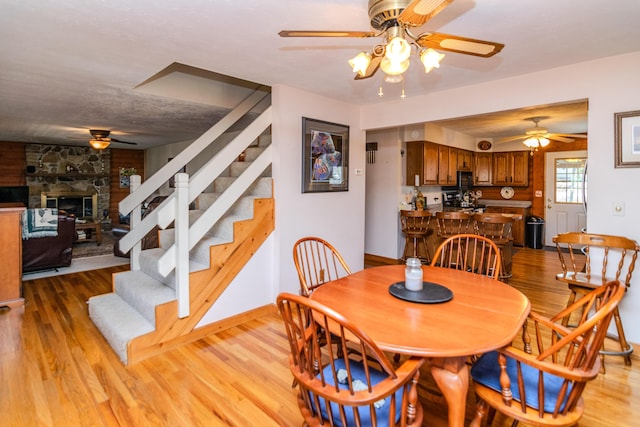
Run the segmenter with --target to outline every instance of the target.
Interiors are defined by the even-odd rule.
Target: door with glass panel
[[[546,208],[545,221],[545,245],[554,246],[552,240],[555,235],[566,232],[579,231],[586,227],[586,204],[587,182],[586,177],[587,151],[571,151],[569,152],[550,152],[545,154],[545,204]]]

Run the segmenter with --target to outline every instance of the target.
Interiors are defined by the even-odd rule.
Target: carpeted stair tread
[[[127,364],[127,348],[128,342],[134,338],[148,333],[154,330],[154,326],[147,321],[143,316],[130,306],[115,293],[110,293],[97,296],[91,297],[88,302],[90,318],[114,350],[123,363]]]
[[[139,260],[140,266],[140,270],[150,276],[154,279],[175,290],[175,269],[168,276],[164,277],[159,273],[159,262],[161,257],[165,251],[160,248],[155,248],[142,251],[141,252]],[[195,260],[191,259],[189,261],[189,271],[192,272],[204,270],[209,268],[209,264],[205,265]]]
[[[165,285],[142,271],[136,271],[133,270],[119,273],[114,276],[114,288],[116,293],[128,304],[140,313],[153,325],[155,325],[155,308],[156,306],[176,299],[175,290]]]

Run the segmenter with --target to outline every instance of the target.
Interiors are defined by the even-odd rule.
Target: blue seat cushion
[[[375,402],[375,410],[377,421],[377,426],[384,427],[389,427],[388,422],[391,396],[389,396],[383,401]],[[334,417],[335,425],[344,427],[355,426],[354,412],[352,408],[345,408],[345,412],[347,420],[347,426],[343,426],[340,420],[339,407],[336,403],[330,402],[331,410]],[[359,380],[366,384],[363,365],[359,362],[350,361],[352,377],[352,381]],[[357,409],[363,426],[372,426],[369,406],[367,405]],[[389,377],[387,374],[375,369],[369,367],[369,371],[372,382],[374,385]],[[396,419],[393,425],[399,421],[401,413],[401,405],[403,394],[403,386],[395,393],[396,403]],[[329,419],[325,400],[319,396],[320,406],[320,412],[316,406],[312,396],[311,401],[317,414],[319,411],[323,419]],[[328,385],[334,386],[332,370],[331,365],[327,365],[323,370],[325,376],[325,380]],[[340,369],[346,369],[344,359],[340,359],[335,362],[336,372]],[[343,384],[339,382],[339,389],[348,390],[348,384]]]
[[[474,381],[498,392],[502,391],[500,383],[500,367],[498,364],[498,352],[494,351],[483,355],[474,365],[471,370],[471,375]],[[523,363],[521,365],[525,387],[526,405],[539,410],[538,390],[539,370]],[[563,383],[564,379],[558,376],[547,373],[543,373],[544,389],[544,412],[553,412]],[[517,383],[517,374],[516,361],[507,356],[507,372],[511,382],[511,390],[514,399],[521,402],[520,394]],[[560,409],[562,411],[572,387],[570,384]]]

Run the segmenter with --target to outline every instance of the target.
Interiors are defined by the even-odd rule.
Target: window
[[[555,159],[555,203],[562,203],[582,204],[586,193],[586,181],[584,178],[585,174],[586,158]]]

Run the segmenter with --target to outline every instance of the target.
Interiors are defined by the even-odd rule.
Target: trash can
[[[525,238],[527,247],[535,249],[542,249],[544,245],[544,226],[545,222],[543,218],[536,216],[530,216],[527,218]]]

